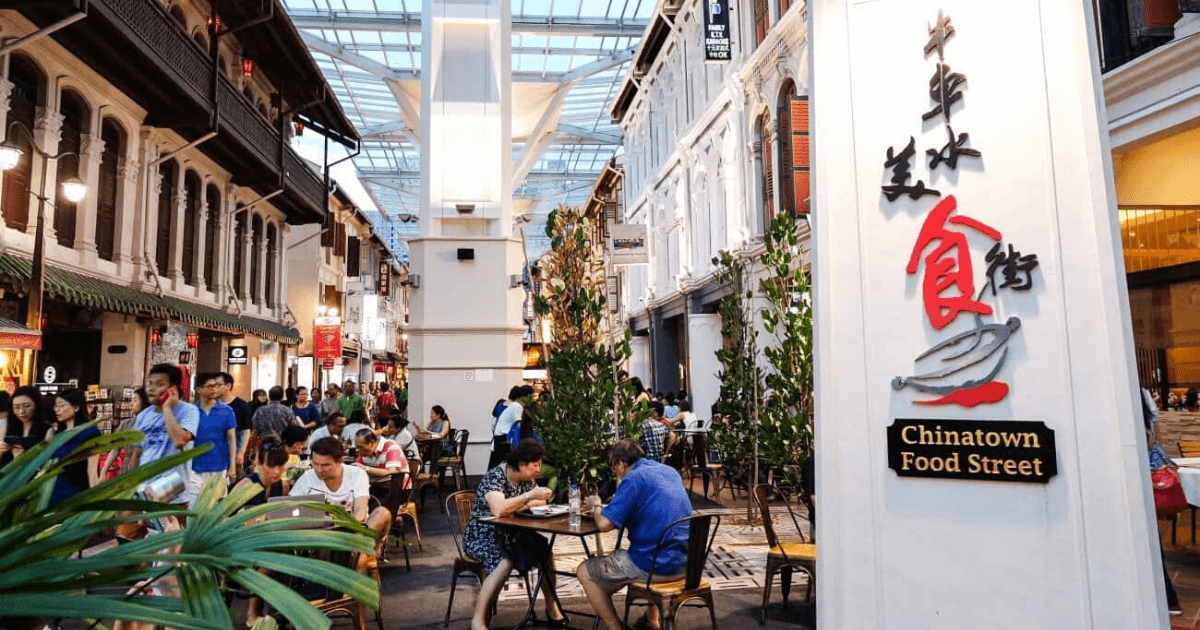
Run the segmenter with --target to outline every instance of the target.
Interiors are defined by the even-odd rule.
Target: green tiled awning
[[[195,326],[235,334],[250,334],[285,343],[299,343],[301,338],[297,329],[261,318],[241,317],[210,306],[201,305],[184,300],[159,296],[96,278],[47,265],[45,276],[45,292],[48,297],[79,306],[148,318],[170,319]],[[25,291],[30,280],[32,261],[8,254],[0,255],[0,279],[20,291]]]

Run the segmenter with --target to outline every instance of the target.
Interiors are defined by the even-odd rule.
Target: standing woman
[[[25,447],[30,447],[53,435],[46,411],[41,402],[41,395],[33,386],[24,386],[17,389],[12,396],[12,409],[5,427],[5,442],[0,445],[0,468],[25,452]],[[27,438],[23,444],[10,444],[7,439],[15,437]]]
[[[514,567],[523,572],[536,565],[553,567],[553,559],[547,540],[538,534],[520,535],[481,519],[494,516],[508,516],[530,505],[544,505],[552,494],[549,488],[535,486],[535,480],[539,477],[545,452],[544,448],[534,440],[522,440],[507,456],[505,462],[487,471],[480,483],[463,538],[464,551],[471,557],[482,563],[487,577],[483,580],[472,618],[471,630],[487,630],[487,617],[501,587]],[[545,571],[542,586],[549,625],[566,628],[566,620],[557,606],[554,591],[554,571]]]
[[[63,473],[57,477],[50,501],[51,507],[86,489],[96,485],[100,482],[99,465],[100,453],[95,453],[88,456],[86,460],[77,461],[67,465]],[[85,398],[79,389],[70,389],[60,393],[55,397],[53,409],[57,422],[57,432],[68,431],[89,423]],[[98,428],[91,426],[75,436],[56,450],[52,456],[56,459],[62,459],[69,456],[86,442],[101,435]]]

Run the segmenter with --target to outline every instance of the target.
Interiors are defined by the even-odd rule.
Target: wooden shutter
[[[756,47],[764,41],[769,27],[769,6],[767,0],[753,0],[753,5],[755,36],[755,43]]]
[[[351,236],[347,238],[347,250],[346,257],[347,275],[351,277],[357,277],[361,275],[361,259],[360,242],[357,237]]]
[[[175,203],[175,165],[173,161],[168,161],[160,167],[160,191],[158,203],[156,240],[156,263],[158,274],[165,277],[169,270],[171,237],[173,233],[173,210]]]
[[[96,230],[96,244],[99,257],[105,260],[113,260],[115,247],[115,231],[117,196],[117,181],[119,173],[119,156],[123,154],[124,146],[122,134],[106,119],[102,127],[102,140],[105,146],[100,164]]]
[[[793,189],[792,197],[795,201],[794,211],[799,214],[808,214],[810,210],[811,186],[810,163],[811,165],[809,123],[809,97],[805,96],[793,96],[790,100],[791,142],[792,183]]]

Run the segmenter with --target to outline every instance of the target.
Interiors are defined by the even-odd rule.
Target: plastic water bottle
[[[580,508],[581,510],[581,500],[579,486],[571,483],[569,491],[569,524],[572,528],[581,526]]]

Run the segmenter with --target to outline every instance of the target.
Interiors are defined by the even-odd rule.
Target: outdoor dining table
[[[1178,467],[1177,472],[1179,476],[1181,485],[1184,491],[1188,504],[1192,506],[1200,507],[1200,458],[1176,458],[1172,460]]]
[[[573,527],[569,524],[569,513],[555,516],[528,516],[514,515],[503,517],[493,517],[485,520],[491,523],[515,529],[531,531],[550,535],[550,547],[552,551],[556,540],[559,535],[580,537],[586,555],[590,558],[593,554],[587,542],[587,536],[596,535],[597,551],[600,555],[605,555],[599,540],[600,529],[591,517],[581,517],[580,525]],[[539,578],[529,598],[529,606],[522,618],[511,630],[518,630],[526,626],[533,617],[537,598],[545,578],[545,571],[539,571]],[[559,604],[559,609],[565,614],[569,612],[575,615],[594,618],[593,629],[598,623],[598,617],[590,612],[567,611]],[[574,572],[558,571],[551,567],[559,575],[574,577]]]

